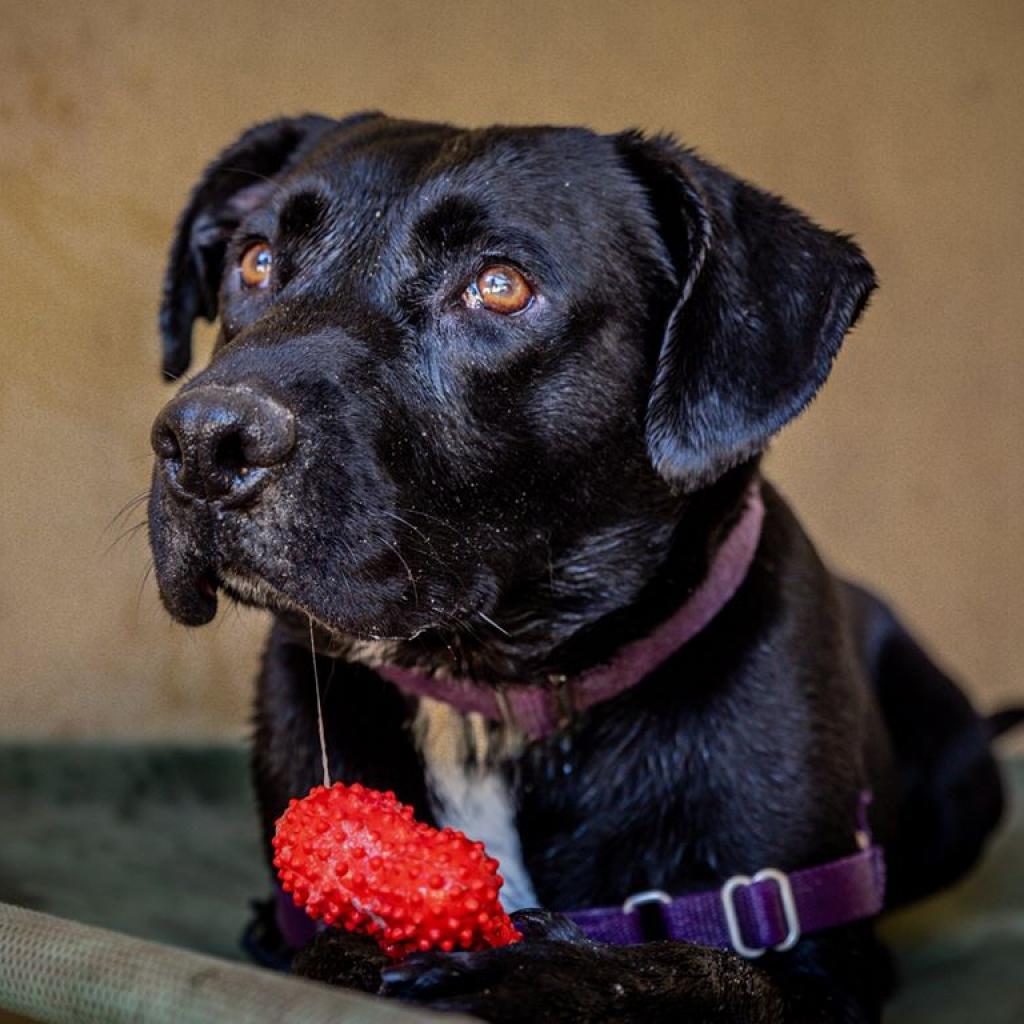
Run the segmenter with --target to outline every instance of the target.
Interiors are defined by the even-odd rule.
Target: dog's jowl
[[[469,130],[365,114],[338,121],[312,115],[253,127],[211,164],[188,199],[171,252],[161,315],[165,374],[176,378],[188,368],[193,321],[220,318],[216,351],[156,418],[150,524],[160,591],[170,614],[188,625],[209,622],[222,595],[275,612],[257,693],[254,771],[265,828],[319,779],[314,668],[323,686],[323,719],[332,776],[395,791],[422,819],[461,828],[501,859],[507,898],[526,940],[498,951],[424,954],[385,964],[372,942],[324,931],[293,959],[301,973],[495,1021],[875,1021],[890,981],[872,923],[879,910],[936,890],[968,869],[1000,814],[1001,792],[986,725],[877,598],[831,574],[758,466],[766,445],[816,394],[875,285],[859,247],[666,138],[548,127]],[[276,894],[249,939],[268,958],[312,938]]]

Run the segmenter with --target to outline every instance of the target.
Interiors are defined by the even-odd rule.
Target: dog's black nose
[[[286,460],[295,445],[295,425],[292,413],[273,399],[246,388],[208,384],[188,390],[171,401],[158,416],[152,429],[151,442],[169,486],[183,498],[217,501],[224,505],[240,506],[255,497],[269,479],[272,469]]]

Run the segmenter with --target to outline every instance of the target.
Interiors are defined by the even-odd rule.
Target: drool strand
[[[323,786],[329,789],[331,785],[326,747],[325,730],[322,709],[320,688],[315,647],[314,628],[312,617],[307,615],[309,624],[310,647],[312,660],[318,724],[318,730],[323,773]]]

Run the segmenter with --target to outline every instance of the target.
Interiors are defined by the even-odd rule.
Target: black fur
[[[666,139],[549,128],[458,129],[365,115],[338,122],[312,117],[255,127],[211,166],[191,197],[173,249],[161,317],[168,374],[187,367],[192,320],[221,314],[222,334],[211,365],[185,385],[217,415],[214,384],[266,393],[295,414],[296,448],[250,506],[181,498],[155,470],[150,513],[158,579],[167,609],[187,624],[207,622],[217,610],[214,587],[277,612],[259,686],[254,767],[267,832],[289,799],[319,781],[310,630],[313,621],[333,776],[393,790],[431,820],[422,765],[408,728],[414,705],[360,662],[373,656],[510,685],[580,672],[651,629],[684,601],[737,516],[768,439],[811,400],[874,284],[858,247]],[[869,923],[806,938],[792,951],[748,964],[732,954],[667,941],[622,950],[589,944],[555,911],[607,904],[652,886],[678,893],[769,865],[790,870],[853,852],[858,791],[874,789],[873,826],[891,850],[893,903],[948,883],[970,865],[999,815],[1002,795],[986,732],[964,698],[876,599],[828,573],[781,497],[765,483],[766,523],[754,564],[739,592],[708,628],[632,690],[587,712],[556,736],[530,744],[508,768],[526,865],[545,910],[522,919],[528,940],[502,951],[415,957],[383,972],[383,991],[430,1005],[462,1009],[496,1021],[875,1021],[889,974]],[[302,956],[303,973],[374,990],[381,961],[364,943],[331,933]],[[490,262],[517,265],[536,291],[534,305],[513,318],[463,306],[458,296]],[[265,292],[245,292],[236,266],[244,247],[263,238],[274,247],[273,282]]]

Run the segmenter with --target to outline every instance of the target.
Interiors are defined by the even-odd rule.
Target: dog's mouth
[[[310,614],[307,610],[265,580],[254,574],[241,572],[225,567],[215,577],[215,587],[236,602],[247,606],[275,611],[291,611],[303,614]]]
[[[212,620],[216,614],[218,603],[218,589],[220,581],[216,573],[211,569],[206,569],[199,573],[194,582],[195,594],[197,599],[196,606],[204,616],[205,621]]]
[[[351,529],[342,536],[325,529],[313,531],[308,514],[283,501],[263,509],[263,515],[242,516],[204,508],[183,508],[162,498],[162,493],[150,501],[150,536],[161,599],[171,616],[185,626],[203,626],[216,618],[222,597],[235,604],[267,611],[307,637],[312,623],[318,639],[334,651],[347,652],[353,644],[405,644],[435,633],[438,639],[427,644],[432,649],[446,641],[461,623],[488,613],[494,600],[492,576],[481,574],[471,589],[450,571],[432,573],[416,562],[413,552],[403,553],[396,538],[372,531]]]
[[[225,567],[215,576],[215,588],[237,603],[281,615],[298,618],[316,625],[321,631],[333,635],[337,631],[319,619],[315,612],[256,574]],[[203,586],[209,586],[210,581],[207,577],[203,582]]]
[[[407,633],[391,634],[382,629],[371,627],[356,631],[350,629],[343,631],[320,617],[316,610],[288,594],[262,577],[254,573],[225,567],[217,573],[210,571],[203,573],[197,581],[197,588],[205,599],[212,599],[215,611],[218,591],[237,603],[250,607],[269,611],[286,620],[296,627],[314,627],[323,644],[324,653],[335,653],[339,649],[348,649],[353,642],[394,643],[411,641],[437,626],[433,623],[424,624]]]
[[[354,644],[402,643],[415,640],[427,633],[444,629],[443,605],[410,607],[399,598],[384,600],[354,576],[344,581],[335,575],[334,584],[351,597],[337,608],[324,598],[322,580],[314,577],[301,587],[301,574],[288,569],[283,580],[232,558],[226,559],[215,550],[198,556],[194,546],[191,558],[175,557],[176,546],[156,558],[158,584],[165,607],[177,621],[192,628],[208,624],[216,617],[222,596],[235,604],[269,612],[306,636],[312,624],[324,653],[348,652]]]
[[[317,618],[313,612],[261,577],[249,572],[207,565],[192,574],[185,586],[178,584],[161,590],[175,618],[189,626],[204,625],[215,619],[221,594],[241,605],[280,614],[287,614],[316,622]]]
[[[220,578],[213,568],[204,567],[190,571],[186,566],[168,579],[160,579],[161,565],[159,560],[156,564],[160,595],[165,607],[175,620],[187,626],[196,627],[208,624],[215,618],[219,606],[218,593],[221,584]]]

